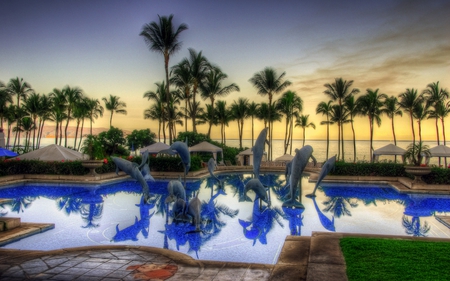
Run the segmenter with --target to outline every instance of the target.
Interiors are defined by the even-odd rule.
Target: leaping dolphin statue
[[[252,150],[253,154],[253,171],[255,178],[259,179],[260,167],[264,152],[264,146],[266,142],[269,146],[270,144],[268,140],[267,139],[266,141],[268,128],[264,128],[260,133],[256,140],[254,145],[251,150]]]
[[[177,141],[172,144],[169,148],[165,150],[162,150],[158,153],[165,153],[170,155],[174,155],[177,154],[173,151],[176,151],[180,157],[184,168],[184,185],[186,188],[186,176],[188,173],[190,169],[191,163],[190,153],[189,151],[187,137],[185,141],[186,142]]]
[[[123,171],[139,182],[142,188],[142,190],[144,197],[145,202],[148,203],[150,198],[150,194],[149,187],[142,173],[139,169],[139,165],[133,162],[117,157],[111,156],[111,158],[116,165],[116,174],[118,174],[119,169]]]
[[[302,148],[295,150],[296,154],[292,161],[291,173],[289,181],[290,189],[290,198],[282,204],[283,207],[304,208],[303,204],[297,201],[295,197],[296,197],[296,192],[299,187],[301,191],[301,182],[300,180],[303,172],[308,162],[309,158],[312,158],[315,166],[318,161],[312,156],[313,148],[309,145],[307,145]]]
[[[259,198],[268,204],[270,204],[270,202],[268,198],[267,192],[263,185],[258,178],[255,178],[248,181],[245,186],[245,190],[244,195],[245,193],[245,196],[248,191],[249,190],[253,190],[256,194],[257,195],[255,199]]]
[[[197,195],[200,193],[196,193],[198,194],[192,199],[191,200],[188,205],[188,209],[187,214],[191,216],[193,220],[193,224],[195,225],[195,230],[192,232],[201,232],[200,226],[201,222],[201,202]]]
[[[173,202],[177,199],[180,198],[184,200],[186,200],[186,192],[184,188],[182,183],[178,180],[172,180],[170,181],[169,182],[167,188],[169,194],[165,201],[166,204]]]
[[[223,184],[221,180],[216,176],[215,177],[214,171],[217,166],[216,162],[214,158],[210,158],[207,164],[209,173],[210,173],[211,177],[215,179],[218,183],[219,187],[219,189],[223,189]]]
[[[307,195],[306,196],[310,198],[317,196],[315,194],[318,187],[323,179],[327,176],[330,171],[334,170],[335,166],[336,159],[336,155],[327,160],[322,167],[321,171],[320,172],[314,189],[312,193]]]

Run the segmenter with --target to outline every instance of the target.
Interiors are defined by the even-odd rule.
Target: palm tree
[[[94,98],[90,98],[87,102],[88,110],[88,118],[90,122],[90,135],[92,135],[92,124],[94,121],[94,119],[98,119],[98,118],[103,116],[104,110],[103,105],[102,107],[99,100]]]
[[[45,124],[45,121],[53,121],[51,118],[51,113],[53,105],[52,102],[50,95],[46,95],[44,94],[40,96],[38,119],[39,117],[38,124],[38,136],[37,141],[36,148],[39,148],[43,133],[43,129]]]
[[[217,117],[218,122],[221,126],[221,143],[226,146],[226,140],[225,127],[228,127],[229,123],[232,119],[230,112],[231,111],[227,108],[226,101],[218,100],[216,103],[217,111],[216,109],[215,114]]]
[[[183,123],[180,119],[184,116],[183,115],[178,109],[177,105],[180,104],[180,95],[172,94],[168,104],[167,107],[167,113],[166,115],[168,123],[167,124],[170,134],[171,135],[175,136],[176,134],[176,125],[183,125]]]
[[[67,133],[69,122],[72,118],[72,113],[78,101],[83,97],[83,93],[81,89],[77,87],[72,88],[69,86],[65,86],[67,87],[63,88],[63,92],[66,97],[67,106],[66,108],[67,112],[67,116],[65,128],[65,142],[64,146],[67,147]]]
[[[126,103],[122,101],[120,101],[120,97],[116,96],[110,95],[109,100],[105,97],[102,98],[105,104],[105,108],[110,111],[111,111],[110,118],[110,128],[112,128],[112,118],[114,113],[118,114],[122,114],[126,115],[127,114],[126,107]]]
[[[30,147],[29,147],[31,135],[31,131],[33,131],[35,130],[35,126],[31,117],[27,116],[26,116],[21,119],[21,124],[20,131],[25,132],[25,141],[24,152],[28,152]]]
[[[417,119],[418,124],[419,138],[419,142],[422,142],[421,127],[421,122],[429,117],[429,109],[430,105],[429,103],[421,102],[422,103],[417,103],[413,110],[413,116],[416,120]]]
[[[158,137],[159,135],[158,141],[161,142],[161,125],[162,121],[161,118],[163,118],[162,110],[161,106],[163,106],[160,104],[152,104],[149,109],[145,109],[144,114],[144,119],[158,120]]]
[[[445,100],[449,98],[449,94],[447,90],[439,87],[439,80],[438,82],[434,82],[427,85],[427,87],[423,92],[424,97],[429,105],[433,106],[434,110],[432,111],[436,111],[438,107],[439,107],[444,104],[445,104]],[[437,114],[431,113],[431,115],[435,118],[435,122],[437,141],[438,146],[440,143],[439,131],[438,126],[438,121],[439,117]]]
[[[50,96],[52,100],[52,113],[51,111],[52,118],[55,122],[55,144],[58,144],[58,135],[60,139],[59,144],[60,145],[61,145],[62,129],[61,130],[63,119],[64,121],[66,117],[66,113],[67,102],[66,97],[63,91],[55,88],[51,94],[50,92]]]
[[[303,137],[302,148],[305,144],[305,130],[307,127],[311,127],[314,129],[316,128],[315,124],[313,122],[309,122],[308,117],[309,119],[309,115],[300,115],[297,119],[296,117],[295,127],[301,127],[303,130]]]
[[[11,79],[10,80],[6,87],[6,91],[12,96],[17,96],[17,102],[16,104],[17,108],[20,108],[20,100],[26,98],[27,95],[33,92],[33,90],[29,84],[23,80],[23,78],[16,77]],[[16,124],[16,128],[17,134],[14,140],[18,140],[19,146],[20,144],[20,130],[18,129],[21,125],[20,123],[22,118],[18,118]]]
[[[417,90],[408,88],[405,92],[401,93],[399,96],[399,104],[402,109],[407,113],[409,114],[410,118],[412,131],[413,143],[415,143],[415,135],[414,126],[413,119],[414,121],[413,112],[414,108],[417,104],[422,102],[422,95],[418,95]]]
[[[207,74],[204,80],[200,85],[201,93],[201,97],[205,100],[209,98],[211,102],[211,109],[214,116],[214,102],[217,97],[224,97],[234,91],[240,91],[239,87],[233,83],[226,86],[222,86],[222,82],[228,77],[225,73],[223,73],[219,67],[211,67],[210,71]],[[209,125],[207,136],[210,137],[212,124],[211,122]]]
[[[200,102],[192,102],[191,105],[191,109],[188,109],[187,115],[188,113],[189,118],[191,118],[193,127],[193,131],[196,132],[196,126],[199,125],[203,124],[205,123],[203,119],[201,118],[196,118],[199,117],[204,116],[205,112],[204,108],[202,107],[201,106]]]
[[[271,113],[273,95],[281,92],[287,88],[292,83],[288,80],[284,81],[285,71],[279,77],[275,69],[268,67],[267,66],[264,70],[254,74],[254,76],[249,80],[257,90],[257,93],[263,96],[268,96],[269,100],[269,110],[268,115],[273,117]],[[269,161],[273,160],[272,159],[272,146],[273,136],[272,121],[269,121],[269,140],[270,144],[269,149]]]
[[[10,141],[11,133],[13,129],[12,127],[13,123],[17,121],[17,116],[16,111],[17,106],[13,104],[10,104],[9,106],[5,108],[5,112],[4,116],[7,123],[7,134],[6,147],[10,147]]]
[[[326,159],[328,159],[329,151],[329,125],[332,125],[333,123],[334,122],[330,121],[330,117],[332,109],[331,103],[332,103],[331,99],[328,103],[324,102],[320,102],[316,108],[316,112],[317,114],[321,113],[322,115],[326,115],[326,121],[322,121],[321,124],[322,125],[326,125],[327,127],[327,142],[326,155]]]
[[[294,117],[298,117],[303,108],[303,101],[295,92],[291,91],[287,91],[276,101],[276,107],[278,111],[285,115],[285,129],[284,150],[284,154],[286,154],[289,147],[290,147],[290,154],[292,154],[293,129],[294,125]]]
[[[328,83],[324,85],[327,89],[323,92],[330,97],[333,101],[337,101],[339,106],[343,106],[343,101],[348,97],[359,93],[359,89],[355,88],[351,89],[353,84],[353,80],[346,81],[341,78],[335,78],[335,82],[331,84]],[[338,140],[338,143],[341,143],[342,147],[342,155],[344,160],[344,141],[343,126],[340,126],[341,131],[339,135],[342,140]]]
[[[188,109],[192,109],[191,100],[191,91],[193,83],[193,79],[191,75],[190,69],[188,64],[181,62],[173,67],[172,66],[170,83],[175,84],[178,89],[183,92],[183,98],[185,102],[184,110],[185,110],[184,116],[185,118],[185,130],[187,133],[187,121],[188,117],[189,117],[187,113]]]
[[[26,111],[30,114],[33,125],[33,139],[32,150],[36,149],[35,148],[36,132],[36,121],[38,117],[41,107],[40,105],[41,99],[39,94],[32,92],[29,96],[25,98],[25,104],[24,106]]]
[[[365,95],[358,98],[357,102],[359,109],[359,114],[362,116],[368,116],[369,120],[370,138],[370,159],[373,163],[373,150],[374,152],[373,145],[373,122],[376,121],[378,126],[382,125],[381,124],[381,117],[382,111],[381,109],[384,103],[384,99],[389,97],[385,94],[378,94],[379,88],[374,91],[368,88]]]
[[[196,132],[196,115],[191,113],[195,111],[193,107],[197,104],[196,97],[199,88],[202,82],[206,77],[207,74],[211,67],[207,59],[203,56],[201,51],[197,53],[194,49],[190,48],[189,51],[189,58],[186,58],[180,63],[186,65],[184,66],[190,69],[193,85],[192,86],[192,108],[190,108],[191,114],[189,115],[192,119],[193,131]]]
[[[337,105],[339,104],[333,104],[331,108],[330,115],[330,119],[332,123],[336,123],[338,126],[338,159],[344,160],[345,158],[344,150],[344,146],[343,144],[344,140],[341,136],[343,133],[343,129],[342,131],[343,124],[349,122],[347,109],[343,106]],[[342,150],[342,155],[341,153]]]
[[[89,98],[85,97],[84,97],[77,101],[74,107],[73,116],[76,121],[76,127],[73,147],[76,149],[77,145],[78,131],[81,130],[80,133],[80,139],[79,143],[81,143],[81,139],[83,134],[84,124],[84,120],[89,117]]]
[[[395,96],[391,96],[391,97],[386,98],[384,102],[382,112],[386,114],[391,120],[391,125],[394,143],[394,145],[397,145],[394,124],[394,119],[395,115],[397,115],[402,116],[403,114],[401,110],[396,97]],[[397,154],[395,157],[395,161],[397,161]]]
[[[248,116],[247,112],[249,103],[248,99],[240,97],[237,101],[234,101],[231,107],[231,111],[232,117],[236,120],[238,125],[239,139],[240,149],[242,149],[243,148],[242,143],[243,133],[244,121]]]
[[[140,36],[143,36],[146,43],[150,50],[161,53],[164,57],[164,63],[166,78],[166,95],[165,102],[169,101],[170,94],[169,79],[169,73],[168,68],[170,56],[180,50],[182,44],[179,40],[180,33],[188,29],[187,25],[183,23],[176,28],[172,22],[173,16],[172,14],[169,16],[162,16],[162,17],[158,15],[159,23],[153,22],[144,25],[140,34]],[[172,141],[172,136],[169,136],[170,142]]]
[[[162,82],[156,82],[155,84],[157,87],[156,91],[148,91],[144,93],[143,97],[153,101],[157,104],[160,109],[160,114],[161,114],[160,118],[158,118],[159,122],[162,122],[162,130],[164,141],[165,143],[166,141],[166,136],[165,127],[166,115],[167,115],[165,111],[166,104],[165,97],[165,85],[164,81]],[[161,124],[159,124],[159,128],[161,128]]]
[[[3,122],[6,115],[7,107],[8,104],[12,104],[13,101],[12,100],[11,94],[7,91],[5,85],[0,80],[0,128],[3,129]]]
[[[258,104],[253,101],[252,102],[248,104],[247,113],[250,118],[251,116],[252,127],[251,132],[252,130],[252,145],[254,142],[254,118],[257,114],[259,109],[259,104]]]
[[[353,118],[358,114],[358,108],[353,95],[351,95],[344,99],[344,106],[346,109],[348,113],[350,120],[353,138],[353,142],[354,154],[353,162],[356,162],[356,138],[355,134]]]

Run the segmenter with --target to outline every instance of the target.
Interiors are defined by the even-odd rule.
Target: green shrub
[[[445,184],[449,185],[450,183],[450,169],[440,168],[435,167],[431,169],[431,173],[428,175],[422,176],[422,178],[426,183],[431,184]]]

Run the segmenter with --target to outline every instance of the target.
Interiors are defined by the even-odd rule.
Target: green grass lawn
[[[450,242],[435,242],[383,239],[353,238],[342,238],[340,243],[345,259],[347,267],[347,273],[349,280],[450,280]]]

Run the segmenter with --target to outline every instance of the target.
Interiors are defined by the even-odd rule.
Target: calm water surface
[[[55,229],[8,244],[4,248],[43,250],[82,246],[127,244],[166,248],[188,254],[195,258],[210,260],[255,262],[275,264],[287,234],[309,236],[314,231],[385,234],[450,238],[450,230],[436,219],[436,215],[450,215],[450,196],[430,195],[399,194],[387,186],[377,187],[372,185],[324,184],[314,200],[304,196],[313,190],[314,184],[308,182],[307,174],[303,177],[301,200],[306,209],[295,210],[282,208],[283,197],[287,192],[284,175],[274,174],[262,175],[262,182],[269,186],[272,203],[270,207],[263,203],[242,201],[244,184],[252,177],[248,174],[219,175],[225,183],[225,194],[217,190],[217,184],[210,179],[188,182],[188,196],[192,197],[197,191],[202,202],[202,232],[192,232],[195,227],[188,223],[174,223],[170,207],[163,203],[167,195],[167,180],[149,184],[153,195],[152,204],[141,204],[141,189],[138,183],[131,181],[87,188],[76,185],[39,185],[31,184],[0,189],[0,198],[12,198],[12,203],[0,205],[0,214],[15,217],[21,217],[23,222],[41,222],[55,223]],[[253,200],[255,195],[251,190],[247,195]]]

